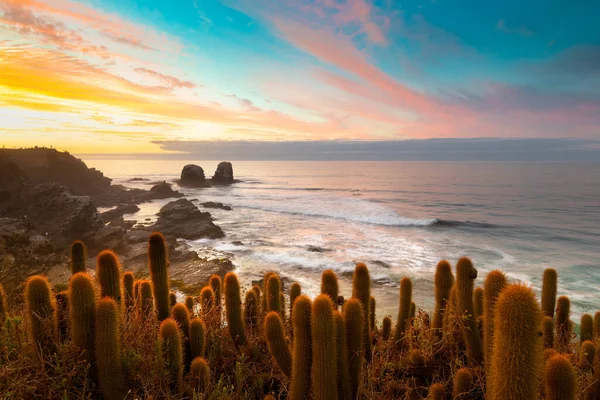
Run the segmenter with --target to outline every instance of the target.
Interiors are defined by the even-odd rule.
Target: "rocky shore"
[[[223,275],[234,268],[229,259],[201,259],[182,239],[220,238],[226,234],[214,223],[210,213],[201,211],[167,182],[155,182],[151,189],[129,189],[121,185],[112,185],[111,179],[67,153],[45,148],[28,149],[0,150],[0,279],[6,291],[17,295],[8,297],[19,302],[21,283],[32,274],[46,274],[56,283],[66,283],[70,275],[68,254],[70,244],[77,239],[84,241],[89,252],[88,268],[95,269],[95,254],[106,248],[113,249],[120,257],[124,270],[130,270],[142,277],[147,275],[147,239],[151,232],[160,231],[165,235],[170,253],[172,285],[184,292],[196,292],[196,284],[203,284],[212,273]],[[184,167],[178,185],[189,187],[235,184],[231,162],[221,162],[212,178],[206,179],[201,167],[194,165]],[[156,224],[149,226],[138,225],[135,220],[124,220],[123,216],[139,211],[138,204],[160,199],[173,199],[160,210]],[[216,201],[202,204],[203,208],[227,208]],[[101,214],[97,207],[111,207]]]

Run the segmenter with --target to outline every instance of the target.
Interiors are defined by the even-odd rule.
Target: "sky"
[[[593,0],[493,0],[191,0],[0,0],[0,145],[8,147],[49,146],[77,153],[160,153],[196,151],[223,143],[250,143],[249,150],[275,143],[293,151],[294,143],[339,143],[343,146],[356,141],[380,144],[428,139],[437,146],[438,140],[479,139],[526,140],[518,143],[550,143],[567,138],[566,145],[600,147],[593,141],[600,140],[600,29],[597,24],[600,2]]]

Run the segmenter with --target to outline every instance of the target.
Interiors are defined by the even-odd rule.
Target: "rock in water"
[[[233,172],[233,168],[231,162],[224,161],[219,163],[212,180],[221,183],[233,183],[234,179]]]
[[[220,238],[224,236],[223,232],[220,227],[214,224],[210,213],[206,212],[202,212],[191,202],[184,198],[169,203],[162,208],[159,213],[157,222],[150,229],[161,232],[166,235],[171,235],[180,238],[191,240],[203,238]]]
[[[192,164],[188,164],[182,169],[181,176],[179,184],[182,186],[187,186],[192,187],[205,185],[205,175],[203,170],[200,166]]]

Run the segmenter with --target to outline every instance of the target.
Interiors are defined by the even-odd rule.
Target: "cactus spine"
[[[292,358],[291,353],[285,338],[283,324],[277,311],[271,311],[266,316],[264,322],[264,330],[270,352],[277,364],[280,370],[289,378],[291,378],[292,366]]]
[[[465,400],[469,398],[469,393],[472,389],[473,385],[473,378],[471,372],[466,368],[460,368],[456,373],[453,380],[453,399],[460,400]]]
[[[72,276],[79,272],[86,272],[86,248],[83,242],[79,241],[74,241],[71,246],[70,251],[70,262]]]
[[[556,270],[550,268],[545,270],[543,275],[542,292],[541,300],[542,310],[543,314],[552,318],[554,317],[556,299],[557,289],[557,274]]]
[[[198,357],[203,357],[205,352],[206,342],[206,327],[203,320],[199,318],[193,318],[190,323],[189,337],[190,349],[190,356],[192,360],[196,359]]]
[[[342,315],[339,311],[334,311],[334,320],[336,333],[337,351],[337,356],[338,364],[337,369],[338,397],[343,400],[345,399],[350,400],[352,399],[352,388],[350,380],[348,360],[347,349],[347,335],[345,327],[345,322]]]
[[[119,334],[119,318],[117,304],[113,297],[105,297],[97,304],[95,328],[96,329],[95,340],[95,356],[99,385],[104,399],[109,400],[120,400],[124,398],[127,392],[121,366],[121,352]]]
[[[589,340],[593,340],[593,317],[589,314],[583,314],[581,318],[580,331],[580,344],[584,342]]]
[[[576,393],[577,387],[576,383],[577,377],[575,369],[571,364],[568,358],[560,354],[556,354],[548,359],[545,366],[544,375],[545,399],[550,400],[571,400],[576,398]]]
[[[362,363],[363,350],[362,348],[364,341],[362,335],[364,331],[363,327],[364,323],[363,307],[361,302],[355,298],[351,298],[346,303],[343,308],[344,321],[346,325],[346,332],[353,333],[346,336],[347,348],[347,354],[350,378],[352,399],[357,399],[360,372]],[[387,317],[390,321],[391,326],[391,319]]]
[[[152,284],[152,289],[155,307],[157,314],[158,321],[162,321],[170,316],[170,294],[168,276],[168,269],[167,252],[164,236],[156,231],[150,235],[148,250],[149,262],[149,266]]]
[[[274,311],[281,313],[281,295],[280,297],[281,286],[279,277],[274,273],[269,276],[267,284],[267,291],[265,295],[267,298],[267,312]]]
[[[163,360],[167,369],[172,391],[178,392],[181,387],[183,374],[182,359],[182,348],[179,328],[176,322],[170,318],[166,318],[161,323],[159,331],[161,342],[161,347]]]
[[[27,279],[25,293],[27,318],[29,323],[28,328],[28,332],[30,340],[34,345],[39,356],[44,352],[53,352],[57,338],[57,330],[55,300],[48,280],[44,277],[37,275]]]
[[[494,317],[495,313],[495,307],[498,296],[506,284],[506,276],[501,270],[492,270],[487,275],[484,284],[484,315],[483,322],[484,354],[484,363],[487,380],[489,383],[491,361],[493,356]]]
[[[325,294],[329,296],[332,302],[334,309],[337,309],[337,301],[339,293],[338,279],[336,274],[333,270],[329,269],[324,271],[321,278],[321,294]]]
[[[584,370],[588,370],[593,368],[596,355],[596,348],[594,342],[590,340],[582,342],[579,357],[579,361],[578,365],[580,369]]]
[[[554,345],[554,323],[552,318],[548,316],[544,316],[542,322],[542,332],[543,338],[544,348],[548,349],[552,349]]]
[[[531,288],[521,284],[512,284],[505,287],[500,294],[496,302],[494,326],[495,328],[493,357],[491,367],[491,379],[489,379],[488,395],[489,400],[500,400],[510,399],[531,400],[536,398],[540,374],[539,366],[542,359],[542,349],[539,332],[542,314]]]
[[[462,333],[466,346],[470,365],[474,366],[483,362],[483,351],[481,337],[474,318],[473,295],[473,285],[477,275],[477,271],[474,267],[470,259],[466,257],[463,257],[458,260],[456,268],[456,294],[458,310],[460,314],[466,314],[460,324]]]
[[[171,318],[176,321],[179,327],[181,335],[182,343],[182,357],[185,368],[183,369],[188,370],[192,360],[190,346],[190,340],[189,336],[190,330],[190,326],[189,313],[187,307],[181,303],[177,303],[172,309]]]
[[[254,290],[251,290],[246,293],[244,303],[244,321],[248,329],[253,329],[257,325],[258,321],[258,308],[259,302],[257,298]]]
[[[447,396],[446,397],[446,392],[444,386],[440,383],[435,383],[430,386],[428,395],[427,400],[446,400]]]
[[[396,342],[396,346],[400,349],[404,347],[406,343],[404,339],[409,319],[410,319],[412,299],[412,282],[409,277],[404,277],[400,283],[400,289],[399,306],[398,317],[393,340]]]
[[[73,275],[69,283],[70,307],[70,314],[72,337],[75,345],[84,351],[84,357],[93,364],[94,359],[95,339],[96,298],[94,285],[90,277],[85,273],[81,272]]]
[[[128,271],[123,274],[123,285],[125,301],[126,309],[129,310],[133,307],[134,301],[134,288],[133,290],[134,282],[134,277],[132,272]]]
[[[292,374],[290,389],[290,400],[305,400],[310,398],[311,382],[312,349],[311,328],[312,301],[306,296],[301,295],[296,298],[293,309],[292,317],[292,321],[294,332],[293,351]]]
[[[246,342],[246,336],[244,322],[242,316],[242,306],[240,288],[239,282],[236,273],[230,272],[225,276],[224,283],[226,317],[230,335],[236,346],[243,346]]]
[[[370,288],[371,282],[368,267],[363,263],[358,263],[355,268],[355,271],[353,277],[353,282],[352,297],[359,300],[363,309],[363,318],[364,320],[362,324],[363,328],[363,345],[366,361],[370,362],[372,357],[371,342],[370,329],[369,325],[370,321],[369,314]]]
[[[322,294],[315,299],[312,306],[311,330],[312,336],[312,352],[313,360],[311,372],[311,378],[314,397],[317,400],[337,399],[337,387],[335,384],[337,377],[338,360],[336,341],[336,329],[331,301],[328,295]]]
[[[201,357],[197,357],[193,359],[191,366],[190,374],[196,384],[194,388],[197,394],[201,394],[207,391],[210,381],[210,369],[208,363],[205,358]]]
[[[382,333],[382,339],[385,341],[389,340],[390,335],[391,331],[392,322],[391,317],[387,316],[383,318]]]
[[[484,292],[483,288],[479,287],[478,287],[474,289],[473,295],[474,317],[476,320],[481,316],[483,315],[483,308]]]
[[[571,338],[570,304],[569,298],[565,296],[560,296],[557,301],[556,318],[556,336],[558,344],[557,348],[560,352],[564,352],[568,351],[569,346]]]
[[[103,250],[97,257],[96,273],[98,282],[100,287],[100,298],[111,297],[120,305],[122,295],[121,292],[121,271],[119,261],[117,256],[112,250]]]

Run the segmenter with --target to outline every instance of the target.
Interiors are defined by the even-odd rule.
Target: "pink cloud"
[[[144,68],[136,68],[135,71],[151,76],[159,80],[167,85],[172,88],[185,88],[192,89],[196,87],[195,83],[189,81],[181,80],[173,76],[164,74],[150,69]]]

